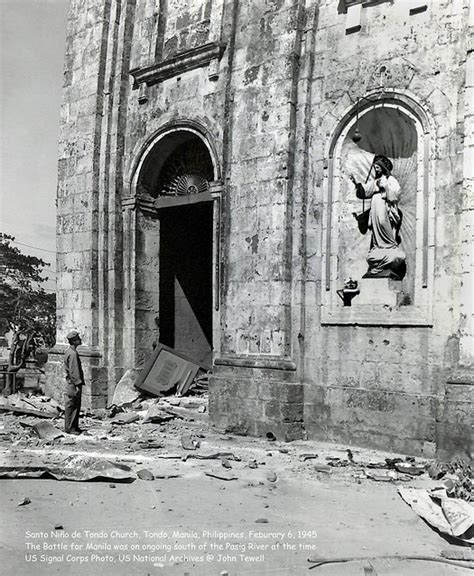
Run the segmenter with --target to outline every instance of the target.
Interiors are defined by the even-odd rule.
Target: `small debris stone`
[[[277,476],[275,472],[271,471],[269,471],[266,477],[269,482],[276,482],[277,480]]]
[[[221,462],[223,467],[227,469],[231,469],[232,467],[232,466],[229,461],[225,458],[223,458]]]
[[[328,473],[328,474],[331,473],[331,466],[324,464],[316,464],[315,463],[314,468],[317,472]]]
[[[22,501],[18,503],[18,506],[23,506],[27,505],[31,503],[31,500],[27,497],[25,497]]]
[[[56,524],[54,527],[55,530],[62,530],[64,529],[62,524]]]
[[[307,460],[313,459],[317,459],[318,458],[318,454],[312,453],[304,453],[299,455],[300,460],[304,462]]]
[[[137,475],[139,479],[150,481],[154,480],[154,475],[147,469],[141,469],[137,471]]]
[[[259,518],[255,520],[255,523],[268,523],[268,519],[264,518]]]
[[[252,469],[256,469],[258,466],[257,461],[255,459],[251,459],[249,462],[248,467]]]
[[[192,435],[187,434],[183,434],[181,437],[181,444],[183,449],[188,450],[195,450],[200,447],[200,441],[195,439]]]
[[[116,489],[116,485],[113,483],[111,483],[110,482],[109,487],[114,489],[115,487]]]

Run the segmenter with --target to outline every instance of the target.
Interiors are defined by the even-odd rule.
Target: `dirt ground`
[[[280,576],[307,575],[442,576],[472,574],[470,569],[432,561],[402,559],[407,556],[440,558],[441,551],[459,549],[419,518],[397,493],[397,486],[430,487],[435,483],[427,474],[407,481],[376,481],[367,477],[367,464],[395,456],[370,450],[304,441],[286,443],[221,434],[209,429],[206,414],[195,412],[188,418],[177,418],[163,424],[137,422],[120,426],[112,424],[110,419],[84,418],[81,424],[87,432],[80,436],[65,436],[53,440],[38,440],[27,427],[18,425],[22,418],[8,413],[0,414],[0,460],[1,466],[58,462],[72,454],[99,457],[130,466],[133,472],[146,468],[155,478],[122,483],[113,479],[89,482],[60,481],[51,479],[2,479],[0,495],[1,507],[0,527],[2,574],[39,576],[52,574],[89,576],[100,575],[220,576],[269,575]],[[315,567],[307,559],[365,558],[364,559]],[[183,447],[182,437],[199,445],[190,450]],[[60,430],[63,422],[59,419],[51,421]],[[348,461],[347,448],[352,448],[352,462]],[[196,458],[226,453],[214,459]]]

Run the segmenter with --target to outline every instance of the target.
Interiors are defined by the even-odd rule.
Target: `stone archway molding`
[[[220,245],[221,197],[223,190],[221,178],[221,167],[214,135],[198,121],[186,119],[177,119],[165,124],[137,144],[124,183],[125,194],[122,198],[123,256],[123,279],[124,289],[123,312],[125,320],[124,325],[124,341],[127,351],[126,366],[137,366],[136,310],[137,306],[137,262],[138,233],[140,228],[147,219],[150,223],[158,218],[159,210],[156,199],[139,190],[140,175],[152,153],[171,135],[186,132],[198,137],[209,153],[213,171],[213,180],[209,184],[209,191],[204,194],[207,201],[213,201],[214,238],[213,261],[214,277],[213,286],[215,311],[219,311],[220,299]]]
[[[140,173],[149,155],[161,141],[171,134],[178,132],[188,132],[199,137],[208,150],[214,169],[214,182],[220,182],[221,178],[221,165],[215,144],[216,139],[209,129],[199,122],[195,120],[185,119],[178,119],[169,122],[163,125],[150,136],[138,144],[136,152],[133,155],[133,159],[132,163],[125,186],[130,192],[128,198],[137,198],[137,186]]]

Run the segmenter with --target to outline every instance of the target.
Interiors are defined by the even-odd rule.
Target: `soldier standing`
[[[79,333],[73,329],[67,336],[70,346],[66,351],[64,355],[64,365],[67,383],[65,405],[65,432],[76,435],[80,434],[82,431],[79,427],[79,419],[81,406],[82,388],[84,384],[84,377],[80,358],[76,348],[82,343]]]

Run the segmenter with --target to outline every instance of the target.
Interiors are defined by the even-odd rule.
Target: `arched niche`
[[[366,97],[346,113],[334,132],[330,143],[326,189],[323,270],[324,277],[322,295],[323,323],[362,324],[430,324],[431,291],[429,287],[430,265],[430,203],[432,199],[429,184],[429,166],[430,132],[428,119],[416,102],[390,94]],[[385,155],[393,161],[393,174],[401,186],[399,207],[403,214],[401,230],[401,246],[407,256],[407,272],[402,282],[382,283],[376,279],[362,280],[367,268],[366,258],[370,245],[370,229],[364,236],[359,230],[354,216],[370,208],[370,201],[357,199],[350,175],[360,182],[370,181],[373,176],[371,166],[375,154]],[[350,306],[345,306],[337,292],[348,278],[359,281],[362,295],[354,298]],[[377,295],[372,302],[367,299],[369,291]],[[386,300],[380,289],[388,291]]]
[[[212,357],[214,310],[218,301],[217,246],[220,192],[219,169],[213,149],[205,133],[192,126],[174,125],[162,130],[145,145],[135,165],[131,186],[131,195],[124,201],[124,284],[128,297],[125,328],[128,332],[127,340],[134,351],[131,363],[136,366],[142,365],[154,346],[161,343],[202,362],[209,363]]]

